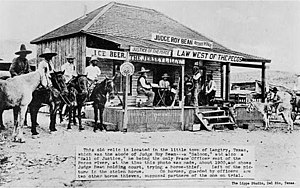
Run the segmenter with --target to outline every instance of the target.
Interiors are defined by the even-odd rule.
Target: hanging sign
[[[171,56],[171,50],[159,49],[149,48],[141,47],[137,47],[131,46],[130,48],[130,52],[135,53],[148,54],[152,55],[165,56]]]
[[[96,57],[107,59],[122,60],[126,60],[127,54],[126,52],[122,51],[117,51],[101,49],[93,48],[88,48],[87,46],[86,51],[86,55],[87,57],[91,57],[93,55],[98,56]]]
[[[133,74],[135,70],[134,65],[132,63],[128,62],[123,62],[125,63],[121,64],[120,69],[121,74],[124,76],[129,76],[133,75]]]
[[[175,57],[185,58],[194,59],[207,60],[211,61],[226,62],[241,62],[243,58],[242,56],[238,56],[236,55],[219,53],[202,51],[198,51],[182,49],[173,49],[173,51],[172,55]]]
[[[167,43],[179,45],[193,46],[197,47],[208,48],[213,48],[213,43],[208,41],[200,41],[192,39],[178,37],[170,35],[160,34],[156,33],[152,33],[152,35],[151,40],[157,42]]]
[[[182,65],[186,64],[185,63],[184,59],[180,59],[176,58],[168,57],[152,56],[148,55],[134,54],[130,54],[130,61],[141,62],[146,63],[150,63],[167,64]]]

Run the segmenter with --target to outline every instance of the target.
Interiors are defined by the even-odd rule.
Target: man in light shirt
[[[54,71],[54,66],[52,60],[53,57],[57,55],[57,53],[53,52],[48,48],[46,48],[44,52],[40,55],[39,56],[39,57],[44,58],[38,65],[38,70],[40,70],[42,71],[46,74],[46,78],[48,82],[48,86],[52,85],[51,82],[50,77],[50,73],[53,73]]]
[[[137,89],[137,93],[140,94],[145,94],[148,98],[148,100],[144,103],[140,105],[145,106],[149,106],[149,107],[153,106],[153,102],[154,100],[155,94],[152,90],[152,88],[151,83],[147,82],[147,72],[151,71],[149,70],[147,70],[143,67],[142,66],[141,71],[137,72],[140,73],[140,77],[138,78]]]
[[[212,75],[208,75],[207,77],[208,81],[208,83],[206,87],[206,89],[207,103],[210,105],[212,105],[212,99],[214,99],[215,98],[216,90],[217,89],[215,81],[214,82],[213,77]]]
[[[85,73],[90,83],[91,84],[92,84],[97,81],[98,81],[99,77],[101,73],[101,71],[99,67],[98,68],[97,64],[99,61],[97,57],[96,56],[92,56],[90,62],[90,64],[87,68],[86,66]]]
[[[77,75],[76,70],[76,66],[75,68],[74,61],[75,57],[70,54],[66,57],[67,61],[67,62],[61,66],[61,70],[64,71],[64,76],[66,80],[66,82],[69,82],[70,81],[72,77]]]

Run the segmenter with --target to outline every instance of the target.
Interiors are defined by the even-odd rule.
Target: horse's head
[[[112,78],[110,78],[106,77],[104,81],[104,88],[105,92],[109,94],[109,98],[112,99],[114,98],[114,82],[115,76]]]
[[[53,87],[59,90],[59,92],[64,93],[68,93],[68,91],[65,81],[66,81],[64,76],[64,72],[66,71],[59,71],[57,72],[53,71],[55,72],[51,73],[50,72],[51,80]]]
[[[88,93],[88,82],[87,75],[80,75],[80,73],[77,77],[77,83],[75,88],[76,88],[79,94],[82,94],[87,95]]]

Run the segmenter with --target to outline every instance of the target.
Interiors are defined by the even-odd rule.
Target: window
[[[115,89],[118,94],[123,94],[123,91],[125,91],[124,84],[125,86],[125,78],[120,72],[120,67],[122,63],[114,63],[113,68],[113,73],[114,77],[116,75],[118,76],[116,77],[114,82],[115,86]],[[132,76],[130,76],[128,85],[129,91],[128,90],[128,95],[132,95]]]

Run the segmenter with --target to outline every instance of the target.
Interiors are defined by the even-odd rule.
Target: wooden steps
[[[235,125],[235,124],[229,116],[227,115],[226,114],[225,110],[212,110],[201,112],[200,111],[196,109],[195,114],[198,119],[203,126],[208,130],[222,130],[226,129],[233,130]],[[198,123],[200,122],[195,122]],[[196,125],[195,127],[197,127]]]

